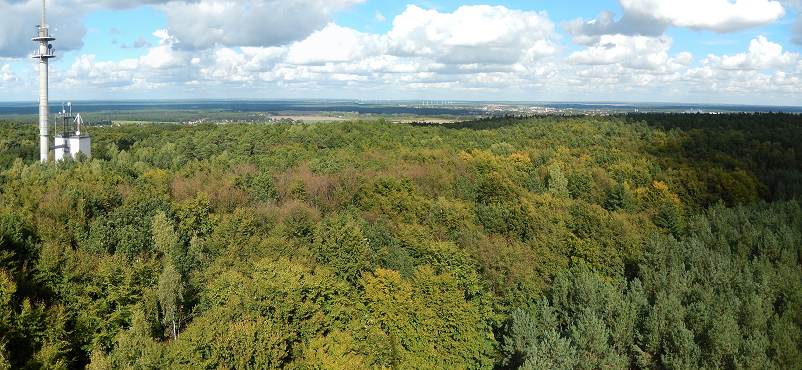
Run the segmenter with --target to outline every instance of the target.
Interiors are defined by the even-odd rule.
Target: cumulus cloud
[[[370,89],[385,85],[395,85],[405,89],[422,89],[435,86],[466,89],[492,89],[504,86],[525,86],[550,74],[543,61],[556,52],[554,25],[544,13],[511,10],[505,7],[481,6],[464,6],[449,14],[411,6],[393,20],[391,31],[384,34],[365,33],[331,23],[301,40],[278,46],[230,47],[218,42],[208,48],[190,51],[180,47],[185,41],[171,29],[157,31],[154,35],[161,40],[159,45],[148,48],[144,57],[116,62],[102,62],[91,56],[81,57],[63,76],[76,83],[82,79],[108,80],[108,85],[115,89],[125,89],[131,87],[122,85],[127,78],[133,86],[153,86],[172,80],[194,85],[201,84],[210,86],[229,84],[242,87],[270,83],[286,88],[343,87]]]
[[[57,40],[56,45],[61,51],[80,49],[86,30],[81,21],[89,12],[100,9],[126,9],[148,4],[157,6],[166,13],[168,21],[167,29],[180,41],[180,48],[202,49],[217,46],[276,46],[303,39],[313,32],[322,28],[329,23],[331,16],[336,12],[364,1],[359,0],[146,0],[68,0],[48,3],[48,22]],[[30,39],[34,32],[33,24],[38,23],[41,4],[40,0],[0,0],[0,57],[24,57],[31,53],[34,47]]]
[[[771,103],[798,104],[800,94],[802,94],[802,60],[797,53],[784,52],[781,46],[768,40],[764,36],[759,36],[751,41],[747,51],[731,55],[711,55],[704,59],[700,66],[688,69],[686,76],[687,85],[697,90],[708,94],[713,93],[756,99],[762,103]]]
[[[571,55],[575,63],[586,62],[573,70],[563,70],[555,86],[562,86],[580,96],[584,93],[591,97],[603,94],[618,94],[638,97],[631,100],[643,100],[645,96],[677,96],[671,100],[694,100],[698,99],[734,102],[770,104],[797,104],[802,93],[802,59],[799,54],[784,51],[781,45],[772,42],[762,36],[756,37],[745,52],[728,55],[709,55],[698,64],[694,64],[692,54],[680,53],[668,58],[662,51],[667,51],[667,39],[660,43],[650,43],[643,39],[626,41],[620,36],[606,36],[599,44]],[[647,63],[630,62],[633,54],[641,54]],[[604,41],[616,42],[616,46],[602,51]],[[653,69],[637,68],[645,64]]]
[[[726,70],[713,68],[708,65],[687,71],[686,86],[702,95],[710,95],[714,94],[732,99],[742,97],[746,102],[764,104],[798,104],[798,97],[802,92],[802,75],[797,71],[778,71],[770,73],[753,70]]]
[[[732,70],[754,70],[789,67],[794,66],[801,59],[798,53],[784,52],[782,45],[770,41],[764,36],[759,36],[751,41],[747,52],[733,55],[725,55],[721,56],[711,55],[705,61],[705,63],[716,68]]]
[[[642,16],[626,14],[619,20],[615,20],[615,14],[606,10],[600,14],[597,18],[587,21],[581,18],[565,23],[564,27],[573,37],[573,41],[578,44],[585,45],[589,45],[598,42],[600,36],[605,35],[613,35],[617,34],[626,35],[655,36],[659,36],[663,34],[667,27],[667,23],[659,21],[647,16]]]
[[[165,3],[161,7],[168,16],[168,30],[181,41],[181,47],[200,49],[209,48],[217,45],[226,46],[276,46],[303,39],[313,32],[324,27],[334,12],[362,2],[364,0],[243,0],[237,1],[215,0],[200,0],[196,1],[173,1]]]
[[[196,64],[191,53],[173,48],[175,40],[166,30],[157,30],[153,35],[159,39],[159,44],[148,49],[146,54],[138,58],[125,59],[118,61],[100,61],[93,55],[80,55],[66,71],[55,70],[53,77],[58,86],[72,88],[106,88],[115,90],[136,89],[151,89],[171,84],[183,84],[193,79],[197,72],[194,68],[186,68]]]
[[[583,48],[571,53],[562,52],[554,24],[544,12],[514,10],[501,6],[463,6],[449,13],[412,5],[389,21],[390,29],[387,33],[362,32],[330,22],[331,13],[358,0],[328,1],[318,25],[288,37],[279,37],[280,33],[257,35],[241,43],[234,35],[259,31],[268,21],[240,15],[235,8],[213,8],[223,0],[195,0],[191,1],[151,1],[162,9],[185,8],[195,12],[231,11],[241,21],[217,24],[201,15],[197,22],[213,22],[204,34],[194,35],[193,26],[169,19],[165,29],[154,32],[157,41],[154,45],[142,44],[143,56],[117,61],[105,61],[91,55],[80,56],[66,70],[55,64],[52,75],[55,91],[122,92],[124,97],[155,90],[175,97],[208,96],[250,97],[259,96],[314,96],[403,97],[436,95],[484,99],[502,93],[504,98],[577,100],[582,99],[617,98],[629,100],[682,100],[690,94],[719,97],[748,96],[750,88],[764,99],[797,99],[801,92],[802,64],[800,57],[763,37],[756,37],[745,52],[726,55],[711,55],[695,61],[692,54],[675,49],[671,38],[663,34],[666,27],[679,24],[673,19],[658,20],[655,15],[636,14],[628,10],[619,18],[607,11],[591,21],[577,20],[563,25]],[[18,81],[7,86],[35,83],[35,70],[28,70],[29,76],[14,75],[9,66],[0,68],[0,83],[14,77]],[[120,0],[103,5],[125,8],[135,2]],[[324,0],[289,0],[298,4],[322,4]],[[92,7],[99,1],[72,0]],[[237,3],[247,8],[252,0]],[[742,1],[726,3],[737,8]],[[249,9],[258,15],[259,7]]]
[[[679,27],[720,32],[730,32],[767,24],[776,21],[785,15],[785,9],[779,1],[771,0],[620,0],[620,4],[626,13],[636,16],[647,17]]]
[[[175,38],[169,34],[167,30],[162,29],[154,32],[153,35],[159,39],[159,45],[148,49],[146,54],[138,59],[139,64],[156,69],[178,68],[187,65],[189,60],[189,53],[175,51],[174,46],[176,42]]]
[[[1,67],[0,68],[0,82],[8,83],[9,82],[13,82],[17,80],[17,77],[11,68],[11,66],[7,64],[6,64]]]
[[[380,37],[359,32],[349,28],[339,26],[335,24],[330,24],[322,30],[314,33],[306,39],[290,46],[287,58],[287,63],[300,65],[313,64],[323,64],[329,62],[345,62],[359,60],[371,55],[375,55],[381,53]]]
[[[507,64],[516,62],[524,58],[532,60],[554,53],[556,48],[553,42],[554,25],[545,13],[539,12],[513,10],[500,6],[462,6],[452,13],[442,13],[435,10],[427,10],[413,5],[407,7],[403,13],[394,19],[392,29],[386,36],[390,54],[401,56],[427,56],[445,64],[490,63]]]
[[[588,86],[599,87],[592,93],[604,93],[604,87],[614,86],[614,91],[627,93],[636,90],[645,90],[659,86],[659,91],[681,95],[697,93],[701,96],[717,95],[745,96],[749,90],[760,91],[772,90],[771,86],[777,86],[776,92],[797,93],[801,90],[791,83],[798,80],[802,68],[793,66],[798,63],[798,56],[783,51],[781,45],[770,42],[763,36],[752,41],[747,52],[733,55],[711,55],[704,59],[701,66],[695,68],[693,56],[686,52],[671,55],[671,39],[663,34],[669,26],[718,32],[730,32],[763,25],[776,21],[785,14],[784,6],[798,9],[800,0],[786,0],[781,3],[773,0],[619,0],[624,13],[618,20],[613,12],[604,12],[592,20],[577,19],[563,25],[575,44],[584,45],[585,49],[573,53],[567,58],[576,68],[562,71],[566,87],[581,92]],[[784,69],[768,73],[767,69]],[[765,84],[757,86],[756,81]]]
[[[692,60],[692,56],[688,53],[682,53],[673,58],[668,57],[672,42],[671,38],[664,36],[659,37],[612,35],[601,35],[597,43],[583,50],[572,53],[569,57],[569,61],[575,64],[592,65],[609,65],[614,64],[629,68],[656,71],[662,69],[674,69],[689,64]]]
[[[35,46],[31,39],[36,32],[35,25],[39,23],[41,2],[33,0],[19,1],[0,0],[0,57],[27,57],[34,51]],[[56,46],[59,50],[72,50],[80,48],[83,44],[82,39],[87,31],[81,22],[75,22],[73,17],[74,12],[66,7],[66,4],[60,2],[48,6],[48,23],[50,27],[50,31],[58,40]]]
[[[582,45],[591,45],[597,43],[601,35],[661,36],[669,26],[683,27],[697,30],[706,30],[718,32],[731,32],[768,24],[777,20],[785,15],[784,5],[799,9],[800,0],[786,0],[782,3],[775,0],[618,0],[624,11],[623,16],[619,19],[610,11],[602,12],[597,18],[587,21],[581,18],[564,23],[564,27],[573,38],[574,43]]]
[[[199,67],[199,77],[204,80],[209,81],[242,82],[252,82],[263,78],[263,74],[273,69],[278,61],[282,60],[286,54],[286,49],[279,47],[262,48],[251,47],[243,49],[239,52],[229,48],[223,48],[216,50],[213,54],[206,58],[199,58],[194,65]]]

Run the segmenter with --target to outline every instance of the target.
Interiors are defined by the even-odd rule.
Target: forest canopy
[[[476,368],[573,369],[802,368],[802,116],[780,114],[647,114],[606,117],[499,118],[444,125],[406,125],[376,120],[322,124],[138,125],[92,128],[94,157],[54,164],[37,164],[35,126],[0,122],[0,320],[0,368],[201,368]]]

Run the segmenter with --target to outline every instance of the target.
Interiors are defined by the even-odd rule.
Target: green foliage
[[[604,207],[610,211],[622,211],[631,212],[636,210],[636,199],[629,185],[625,183],[618,183],[608,192]]]
[[[0,224],[0,368],[316,368],[478,368],[573,369],[766,368],[799,369],[802,362],[802,210],[802,170],[802,118],[791,115],[632,115],[617,117],[574,117],[504,118],[434,126],[414,126],[375,121],[322,124],[134,125],[93,130],[95,159],[44,165],[35,162],[34,126],[0,123]],[[193,116],[190,112],[161,113],[172,116]]]
[[[178,230],[183,237],[190,238],[193,236],[203,236],[209,234],[212,228],[212,224],[209,218],[212,209],[208,195],[204,193],[198,193],[195,197],[187,200],[179,204],[176,209],[176,217],[178,221]]]
[[[383,367],[396,366],[405,368],[482,367],[491,366],[494,349],[493,337],[487,322],[488,308],[483,306],[481,300],[466,300],[465,292],[459,288],[458,282],[450,275],[438,275],[428,268],[423,268],[416,271],[409,280],[405,280],[396,271],[378,270],[371,276],[366,276],[364,282],[364,293],[367,315],[365,324],[369,325],[367,336],[368,345],[373,349],[374,365]]]
[[[548,167],[548,191],[553,194],[557,196],[565,197],[569,196],[568,181],[563,172],[559,163],[555,163]]]
[[[273,201],[277,198],[278,194],[276,187],[275,182],[270,174],[265,172],[261,172],[250,179],[248,185],[250,194],[258,201],[265,202]]]
[[[354,284],[361,277],[362,273],[373,269],[374,261],[371,249],[359,223],[351,217],[346,215],[332,215],[320,223],[315,232],[315,238],[313,246],[313,252],[320,263],[327,265],[335,271],[339,277]]]
[[[115,338],[115,350],[108,356],[99,351],[93,351],[88,368],[103,369],[119,368],[130,367],[144,369],[157,369],[162,368],[166,365],[163,360],[163,348],[156,340],[152,338],[152,327],[144,312],[140,310],[136,310],[133,315],[130,328],[117,334]]]
[[[352,336],[346,332],[337,330],[323,337],[318,337],[311,340],[303,351],[304,355],[299,364],[301,368],[325,370],[326,369],[368,369],[365,356],[354,350],[360,346]]]
[[[364,210],[386,215],[408,222],[416,220],[423,214],[425,207],[424,201],[417,193],[413,185],[410,181],[403,179],[381,178],[372,183],[372,185],[361,190],[357,197],[357,202]]]
[[[314,269],[283,259],[278,261],[263,260],[255,263],[252,271],[246,274],[234,271],[226,272],[210,282],[205,290],[198,309],[200,314],[169,347],[168,361],[173,364],[195,368],[217,368],[221,366],[234,366],[244,368],[273,368],[286,366],[302,354],[304,342],[323,335],[333,330],[345,328],[345,324],[354,314],[350,286],[335,277],[328,269],[318,268]]]
[[[592,176],[590,174],[578,172],[573,172],[567,176],[568,186],[567,186],[569,194],[572,198],[586,200],[593,200],[593,188],[594,184]]]
[[[526,202],[524,198],[519,198],[506,201],[487,204],[481,204],[476,206],[476,217],[480,224],[487,230],[492,233],[498,233],[522,240],[528,240],[536,228],[537,217],[533,208]]]
[[[4,270],[0,269],[0,334],[0,361],[0,368],[5,369],[9,369],[11,365],[9,355],[6,348],[13,325],[13,319],[14,311],[11,304],[13,296],[16,292],[16,285],[9,274]]]
[[[166,262],[162,273],[159,278],[158,289],[158,298],[162,314],[162,323],[167,326],[171,333],[173,339],[177,338],[180,322],[181,309],[184,298],[183,292],[184,288],[181,276],[175,268],[170,262]]]
[[[747,365],[758,368],[798,368],[799,348],[787,344],[799,342],[802,329],[797,318],[799,311],[791,313],[776,303],[784,302],[796,307],[802,300],[799,290],[801,278],[798,241],[802,240],[802,215],[798,201],[751,208],[726,209],[720,206],[712,209],[704,216],[695,218],[689,227],[692,231],[678,240],[663,235],[649,240],[643,261],[632,279],[609,281],[583,267],[576,267],[557,276],[551,288],[548,301],[537,302],[531,308],[515,310],[510,317],[502,347],[505,365],[523,366],[530,361],[557,367],[562,366],[552,360],[543,361],[537,351],[537,343],[549,335],[555,335],[565,343],[551,348],[576,348],[576,353],[566,349],[560,358],[571,363],[571,368],[733,368]],[[785,240],[798,247],[776,250],[775,240]],[[775,325],[783,327],[783,333],[774,330]]]
[[[153,243],[157,251],[159,251],[166,259],[172,263],[176,263],[181,255],[180,250],[180,241],[178,235],[175,231],[172,221],[163,213],[159,213],[153,218],[152,225],[152,233]]]

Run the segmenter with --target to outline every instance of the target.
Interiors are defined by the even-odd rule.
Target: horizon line
[[[802,108],[802,105],[783,105],[711,102],[705,103],[696,103],[676,101],[636,101],[614,100],[491,100],[469,99],[371,99],[345,98],[263,98],[259,99],[247,98],[171,98],[139,99],[134,98],[130,99],[50,99],[58,102],[52,102],[48,105],[57,105],[63,102],[106,103],[151,102],[264,102],[280,102],[284,101],[299,102],[309,102],[313,101],[332,102],[377,103],[422,102],[441,102],[479,104],[490,104],[494,103],[501,104],[617,104],[642,105],[702,106],[758,107],[798,108]],[[0,104],[38,104],[38,100],[0,100]]]

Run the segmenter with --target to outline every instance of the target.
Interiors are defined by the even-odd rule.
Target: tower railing
[[[47,48],[45,52],[43,54],[41,48],[36,48],[33,53],[32,57],[35,58],[54,58],[56,57],[55,52],[55,48],[51,47]]]

